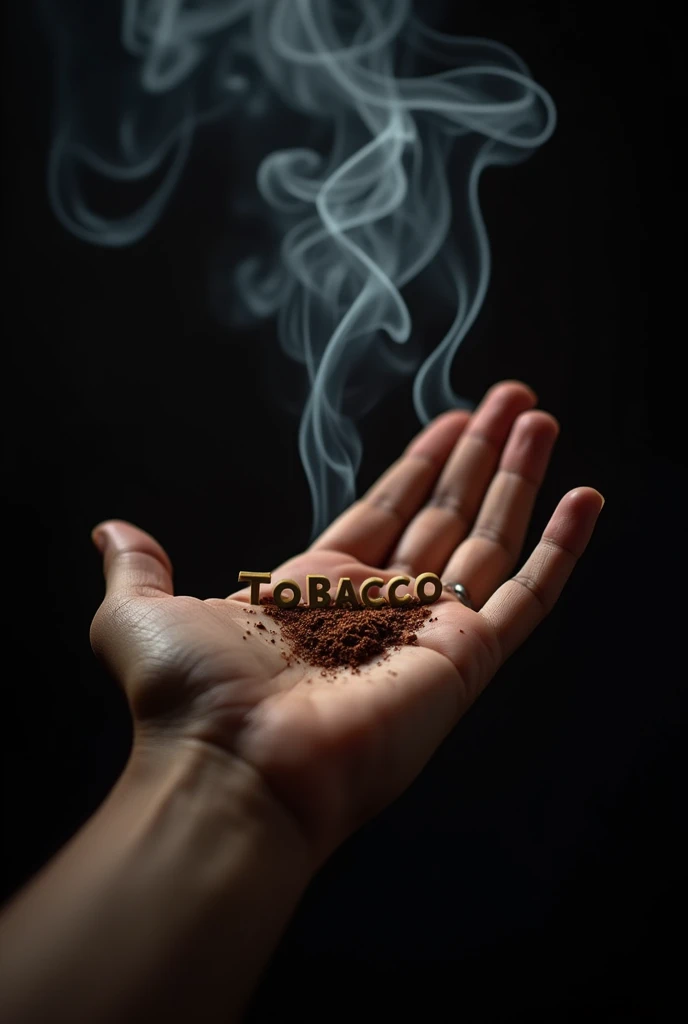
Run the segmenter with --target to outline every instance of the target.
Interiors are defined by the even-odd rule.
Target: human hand
[[[539,543],[517,575],[502,583],[514,568],[559,428],[552,415],[533,410],[536,395],[519,382],[503,382],[490,390],[474,414],[450,412],[433,421],[361,500],[339,517],[309,549],[275,569],[272,579],[293,578],[304,587],[306,573],[320,573],[334,580],[347,575],[358,585],[367,577],[434,571],[443,579],[461,581],[473,599],[474,611],[443,595],[418,635],[418,645],[401,647],[379,666],[374,662],[358,673],[342,668],[332,680],[304,663],[285,663],[279,644],[241,642],[246,630],[247,594],[241,591],[226,599],[173,596],[172,565],[158,542],[138,528],[122,521],[104,521],[92,533],[103,554],[107,593],[90,629],[93,649],[124,687],[134,721],[134,748],[174,749],[189,742],[227,760],[227,771],[250,769],[294,820],[317,864],[361,824],[406,789],[502,664],[553,607],[591,535],[604,499],[593,488],[579,487],[562,497]]]

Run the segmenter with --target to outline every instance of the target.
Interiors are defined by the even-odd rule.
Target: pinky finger
[[[591,487],[582,487],[569,492],[561,499],[544,532],[541,540],[519,573],[504,583],[484,605],[479,613],[492,625],[500,644],[501,662],[505,661],[526,639],[553,608],[576,564],[587,546],[604,502],[602,495]]]

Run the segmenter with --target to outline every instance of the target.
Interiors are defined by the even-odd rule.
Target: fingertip
[[[537,404],[538,400],[538,396],[534,389],[523,381],[516,379],[506,378],[497,382],[491,386],[488,393],[491,394],[498,391],[503,390],[512,392],[516,390],[522,392],[527,392],[533,404]]]
[[[469,419],[471,414],[471,409],[451,409],[439,414],[427,424],[422,433],[432,430],[443,429],[448,429],[453,426],[461,425]]]
[[[171,560],[162,545],[150,534],[134,524],[125,520],[114,519],[101,521],[91,530],[91,537],[94,544],[103,555],[110,554],[114,557],[116,553],[124,551],[137,551],[144,554],[149,554],[156,558],[171,575],[173,571]]]
[[[103,531],[92,530],[91,537],[92,542],[98,551],[103,555],[106,543],[106,536]]]
[[[566,494],[547,529],[546,534],[553,537],[569,549],[581,554],[591,537],[604,502],[603,496],[594,488],[585,486],[575,488]]]
[[[115,532],[120,527],[138,530],[137,527],[127,521],[115,519],[107,519],[99,522],[92,529],[91,536],[95,543],[96,537],[102,537],[107,538]]]
[[[444,412],[435,417],[429,425],[446,424],[459,424],[469,419],[473,409],[468,407],[459,409],[451,409]]]
[[[517,424],[521,429],[525,426],[530,430],[536,430],[540,433],[548,433],[558,436],[561,429],[560,424],[556,417],[546,410],[533,409],[529,409],[519,415],[517,419]]]
[[[436,456],[443,460],[448,454],[469,422],[471,414],[470,410],[449,410],[436,417],[411,441],[406,450],[406,454]]]
[[[590,486],[581,486],[573,489],[566,494],[567,499],[577,508],[586,508],[598,515],[605,503],[605,498],[597,489]]]
[[[528,409],[517,416],[513,426],[502,457],[502,461],[507,461],[516,452],[521,452],[524,448],[529,451],[545,449],[549,453],[560,435],[560,426],[556,418],[549,413],[541,410]]]
[[[103,554],[107,545],[109,536],[109,520],[104,520],[95,525],[90,534],[92,542],[99,552]]]

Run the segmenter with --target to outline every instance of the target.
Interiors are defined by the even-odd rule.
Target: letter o
[[[427,572],[420,575],[416,578],[415,589],[415,597],[419,600],[421,604],[429,604],[438,600],[441,595],[443,587],[441,580],[435,573]],[[425,592],[425,584],[432,584],[433,592],[429,597]]]
[[[301,590],[297,582],[288,578],[280,581],[274,588],[273,593],[273,598],[274,602],[279,608],[286,609],[290,609],[296,607],[299,603],[301,599]],[[293,594],[292,598],[286,599],[282,597],[284,590],[291,590]]]

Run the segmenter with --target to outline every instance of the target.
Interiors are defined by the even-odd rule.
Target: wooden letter
[[[250,582],[250,604],[260,604],[260,583],[269,584],[271,581],[271,573],[267,573],[240,571],[238,577],[239,582]]]
[[[297,582],[288,578],[280,581],[274,588],[273,593],[273,600],[277,606],[284,609],[288,609],[296,607],[299,603],[301,599],[301,590]],[[291,599],[285,599],[282,595],[285,590],[290,590],[294,593]]]
[[[410,578],[404,575],[400,575],[392,578],[388,583],[387,596],[388,601],[391,606],[396,607],[402,606],[408,604],[412,599],[411,595],[407,594],[400,597],[396,593],[398,588],[402,586],[407,586],[410,582]]]
[[[384,596],[372,597],[369,594],[370,589],[379,588],[384,585],[383,579],[378,577],[370,577],[363,582],[360,589],[360,598],[362,603],[368,607],[383,607],[386,603]]]
[[[354,608],[358,606],[358,599],[355,588],[350,578],[342,577],[339,581],[335,601],[335,607],[340,608],[344,607],[345,603],[350,603]]]
[[[325,608],[329,606],[331,602],[331,596],[329,593],[330,581],[325,575],[310,574],[306,575],[308,595],[308,603],[309,607],[320,607]]]
[[[415,595],[422,604],[428,604],[437,601],[441,595],[442,591],[442,583],[439,577],[435,573],[429,572],[424,572],[416,578],[415,589]],[[428,596],[425,591],[425,584],[431,584],[433,589],[432,593]]]

